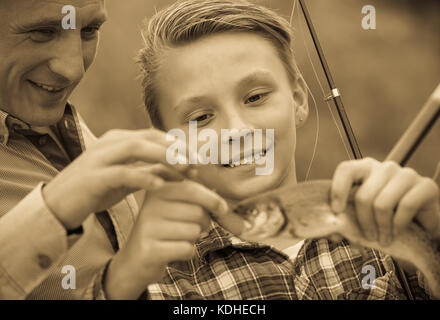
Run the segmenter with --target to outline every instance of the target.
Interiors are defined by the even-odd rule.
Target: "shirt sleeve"
[[[50,269],[60,259],[65,255],[67,251],[78,239],[81,235],[75,234],[68,237],[66,229],[50,210],[43,199],[42,192],[43,183],[41,183],[12,209],[0,218],[0,299],[23,299],[49,275]]]
[[[95,275],[85,292],[84,296],[82,298],[85,300],[109,300],[105,292],[104,287],[104,282],[107,270],[110,264],[111,260],[109,260],[105,266]],[[137,300],[150,300],[147,288],[140,296]]]
[[[107,270],[111,260],[109,260],[101,270],[96,274],[94,276],[89,284],[89,285],[85,291],[84,295],[82,298],[85,300],[108,300],[104,290],[104,281]]]

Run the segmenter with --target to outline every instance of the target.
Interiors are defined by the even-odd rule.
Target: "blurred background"
[[[337,85],[341,92],[347,113],[364,156],[368,156],[383,160],[417,114],[440,80],[440,1],[436,0],[307,0],[310,14]],[[173,2],[168,0],[135,0],[125,1],[107,0],[109,19],[102,29],[100,47],[96,62],[91,68],[71,99],[97,137],[112,128],[131,129],[145,128],[150,125],[142,103],[138,67],[134,62],[134,57],[142,44],[140,33],[143,19],[153,16],[155,11]],[[309,179],[330,178],[338,163],[349,158],[338,131],[339,119],[332,103],[326,104],[313,68],[313,64],[327,95],[328,89],[300,9],[297,4],[293,17],[292,25],[295,33],[295,52],[298,63],[316,101],[320,126],[315,158],[312,164]],[[306,125],[298,130],[297,165],[298,179],[303,181],[311,163],[317,131],[317,116],[313,102],[310,97],[311,113]],[[408,164],[424,175],[432,176],[440,159],[440,123],[438,122]],[[273,8],[288,19],[291,15],[294,1],[282,0],[262,0],[254,1]],[[365,5],[372,5],[376,8],[377,30],[364,30],[360,24],[364,15],[360,12]],[[337,120],[335,124],[330,109]]]

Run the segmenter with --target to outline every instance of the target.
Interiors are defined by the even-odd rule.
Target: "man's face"
[[[61,0],[0,0],[0,108],[12,115],[34,126],[46,126],[54,124],[62,117],[68,97],[81,80],[85,72],[92,63],[95,57],[98,43],[98,30],[107,18],[103,0],[77,0],[73,1]],[[62,8],[66,5],[74,5],[76,9],[76,29],[63,29],[62,20],[66,13],[62,14]]]
[[[188,121],[198,121],[200,131],[206,128],[213,129],[220,138],[222,129],[250,129],[252,133],[257,129],[262,129],[264,133],[268,129],[275,129],[275,136],[272,145],[263,147],[274,147],[274,169],[271,175],[256,175],[257,164],[230,167],[219,164],[200,165],[198,178],[203,184],[215,190],[224,197],[232,201],[236,201],[278,186],[285,181],[296,180],[294,158],[296,137],[295,114],[295,95],[301,95],[301,100],[306,102],[305,93],[301,88],[293,88],[283,64],[274,46],[261,36],[248,33],[223,33],[203,38],[192,43],[168,50],[162,57],[161,67],[157,76],[155,86],[157,90],[159,110],[161,121],[166,131],[176,128],[183,130],[188,138]],[[203,141],[198,143],[199,148],[203,145]]]

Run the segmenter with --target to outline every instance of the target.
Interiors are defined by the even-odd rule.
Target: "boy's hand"
[[[343,212],[345,208],[351,187],[355,183],[363,182],[355,194],[355,201],[358,223],[367,240],[377,240],[384,246],[389,245],[393,238],[393,234],[398,233],[400,228],[405,228],[414,219],[429,233],[434,237],[440,237],[439,187],[432,179],[421,176],[411,169],[400,167],[396,162],[379,162],[370,158],[360,160],[343,162],[337,168],[334,174],[331,193],[332,209],[336,212]]]
[[[194,244],[199,238],[202,232],[210,226],[210,213],[217,216],[225,215],[229,211],[226,202],[217,194],[194,182],[186,181],[179,183],[175,182],[167,183],[162,187],[151,192],[146,197],[135,225],[126,246],[120,250],[111,263],[108,270],[105,282],[105,291],[110,299],[137,299],[149,284],[159,281],[163,276],[166,266],[171,262],[189,260],[194,257],[195,251]]]

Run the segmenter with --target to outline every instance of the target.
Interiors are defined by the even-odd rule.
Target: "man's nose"
[[[71,83],[75,83],[81,80],[85,73],[85,68],[83,51],[81,38],[73,35],[71,35],[64,40],[57,49],[56,55],[49,61],[49,67],[52,72],[64,78]]]

